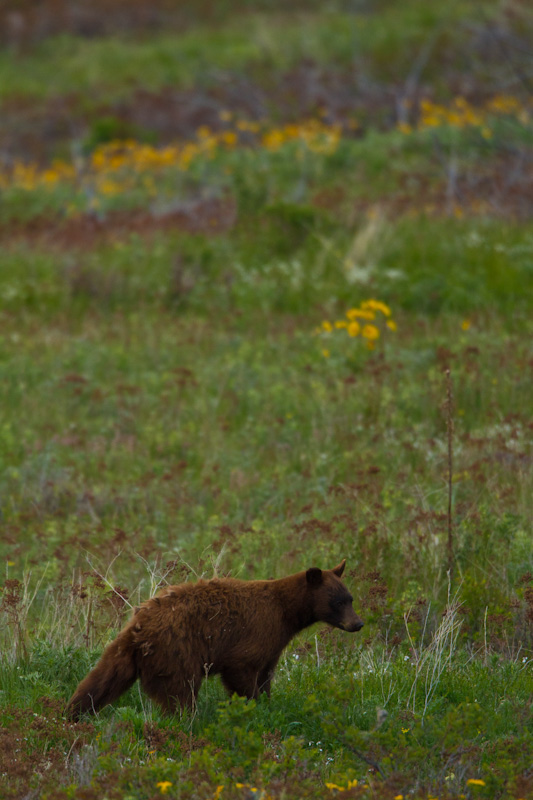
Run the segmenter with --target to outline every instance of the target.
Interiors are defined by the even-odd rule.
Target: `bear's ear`
[[[306,571],[306,575],[307,583],[313,586],[319,586],[322,582],[322,569],[315,567],[311,567]]]
[[[342,575],[344,571],[346,562],[346,559],[343,559],[343,560],[339,565],[332,569],[333,573],[340,578]]]

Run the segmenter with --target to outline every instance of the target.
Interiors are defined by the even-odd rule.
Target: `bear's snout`
[[[362,620],[352,608],[350,608],[349,613],[345,614],[344,618],[341,623],[341,627],[348,632],[356,632],[360,631],[364,624]]]

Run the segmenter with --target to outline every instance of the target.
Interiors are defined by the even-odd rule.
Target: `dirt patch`
[[[87,249],[103,243],[123,239],[134,233],[144,236],[148,236],[161,231],[179,230],[190,233],[219,234],[232,228],[237,218],[236,203],[231,197],[202,199],[191,201],[178,209],[158,215],[146,210],[111,212],[100,218],[95,215],[82,215],[68,219],[44,216],[38,217],[28,222],[12,222],[0,225],[0,243],[4,245],[31,240],[32,244],[60,249]]]

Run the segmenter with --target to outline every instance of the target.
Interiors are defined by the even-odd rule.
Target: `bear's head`
[[[341,579],[345,566],[345,559],[338,566],[331,570],[323,570],[313,567],[306,571],[307,585],[312,592],[314,607],[314,612],[317,621],[322,621],[333,626],[349,632],[355,632],[360,630],[364,624],[353,608],[353,598]]]

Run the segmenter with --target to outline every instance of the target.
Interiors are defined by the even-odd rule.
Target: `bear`
[[[341,579],[347,561],[343,561],[331,571],[313,567],[281,579],[248,581],[229,578],[204,580],[167,587],[136,609],[133,616],[113,642],[108,645],[95,667],[80,683],[67,705],[67,716],[76,721],[83,712],[95,712],[118,698],[139,679],[143,690],[168,714],[186,708],[193,709],[202,680],[208,675],[219,674],[228,693],[256,699],[263,692],[270,696],[271,680],[282,651],[296,634],[316,622],[323,622],[348,632],[358,632],[364,624],[353,608],[353,598]]]

